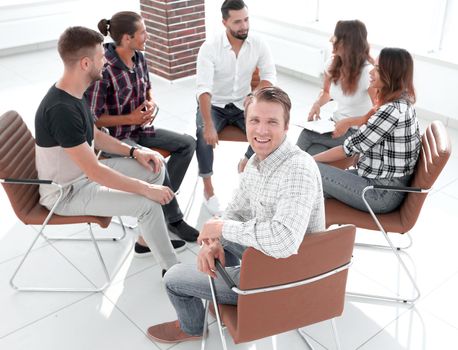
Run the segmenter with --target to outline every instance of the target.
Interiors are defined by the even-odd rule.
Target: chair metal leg
[[[53,208],[28,249],[13,274],[10,280],[10,285],[15,289],[19,291],[36,291],[41,292],[45,291],[52,292],[99,292],[104,290],[111,284],[112,280],[109,274],[104,260],[102,256],[96,240],[93,234],[91,225],[88,223],[89,227],[90,238],[84,240],[91,240],[93,243],[100,263],[104,272],[106,282],[102,285],[98,287],[91,281],[78,269],[76,265],[69,260],[65,255],[56,248],[52,242],[55,239],[48,239],[43,233],[47,223],[54,212]],[[81,276],[94,286],[93,288],[72,288],[28,287],[23,287],[18,285],[14,282],[16,277],[40,236],[42,236],[49,245],[77,271],[81,274]],[[114,277],[117,273],[126,260],[132,250],[133,241],[130,248],[129,248],[113,273]],[[123,234],[120,239],[126,237],[126,232],[123,227]],[[62,241],[66,239],[58,239]]]
[[[130,229],[134,229],[138,227],[138,223],[132,224],[127,224],[124,222],[123,221],[120,216],[117,217],[112,219],[112,223],[113,222],[117,224],[121,225],[121,227],[125,230],[126,227]]]
[[[93,244],[98,257],[103,269],[106,279],[108,283],[111,282],[111,279],[107,268],[103,258],[102,256],[98,245],[93,234],[92,228],[91,224],[88,224],[89,228],[90,235],[92,239]]]
[[[332,328],[334,339],[336,345],[336,349],[339,350],[341,349],[341,346],[340,341],[338,335],[337,328],[335,320],[335,318],[334,317],[331,321]]]
[[[99,241],[120,241],[124,239],[126,237],[127,233],[126,229],[121,217],[119,216],[117,217],[112,219],[112,223],[113,222],[120,224],[122,229],[122,233],[121,236],[117,237],[98,237],[94,240]],[[92,241],[92,238],[90,236],[86,237],[70,237],[62,236],[52,237],[48,237],[43,230],[42,235],[46,240],[57,241]]]
[[[212,298],[216,316],[218,326],[222,344],[223,348],[223,350],[227,350],[227,347],[225,338],[222,326],[221,318],[220,317],[219,310],[216,298],[216,293],[214,283],[214,281],[212,277],[208,276],[211,290]]]
[[[208,318],[209,308],[210,302],[207,300],[205,300],[205,311],[204,324],[203,333],[202,337],[201,350],[205,350],[206,345],[206,341],[208,334]]]
[[[337,329],[335,321],[335,318],[334,318],[329,321],[331,321],[333,336],[336,347],[337,350],[341,350],[341,346],[340,341],[338,335]],[[314,348],[307,338],[306,334],[305,333],[302,329],[297,329],[297,331],[298,333],[310,349],[314,350]]]
[[[197,188],[199,180],[199,176],[197,176],[196,181],[194,185],[194,187],[191,193],[191,195],[186,206],[183,216],[184,218],[184,220],[188,220],[189,215],[193,204],[194,204]]]
[[[312,345],[307,338],[307,336],[306,336],[304,331],[303,330],[299,328],[300,329],[297,329],[298,334],[299,334],[308,347],[312,350],[316,349],[312,346]]]
[[[390,248],[398,261],[399,265],[404,271],[407,275],[411,283],[415,290],[414,297],[409,298],[401,297],[393,297],[382,295],[369,294],[359,293],[347,293],[348,296],[367,299],[373,299],[393,302],[414,303],[420,296],[420,291],[418,287],[414,278],[401,257],[398,251],[394,245],[370,206],[365,198],[365,194],[367,190],[374,189],[370,186],[363,190],[362,198],[368,210],[383,236],[387,242]]]
[[[377,249],[391,249],[390,245],[377,244],[359,243],[355,243],[355,246],[362,247],[372,248]],[[412,246],[413,242],[412,235],[411,237],[410,232],[407,232],[402,235],[407,237],[408,243],[405,245],[401,246],[397,246],[395,247],[397,251],[400,251],[408,249]]]

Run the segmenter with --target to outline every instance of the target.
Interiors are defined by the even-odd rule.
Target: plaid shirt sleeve
[[[368,120],[367,124],[362,126],[351,136],[344,141],[343,148],[347,156],[351,156],[356,153],[363,154],[387,138],[392,132],[397,125],[399,118],[399,111],[391,104],[385,104],[379,108],[375,114]]]
[[[101,115],[107,113],[106,106],[106,102],[108,86],[107,80],[103,79],[95,82],[87,89],[86,94],[86,99],[91,111],[92,116],[95,123]]]
[[[250,191],[257,191],[261,193],[260,200],[255,203],[244,202],[240,204],[242,213],[250,212],[250,219],[245,221],[238,221],[234,215],[234,219],[225,220],[223,226],[223,238],[246,246],[250,246],[270,256],[277,258],[283,258],[296,254],[305,234],[312,213],[313,205],[317,196],[321,196],[320,185],[313,171],[318,170],[303,163],[292,162],[273,178],[269,178],[263,186],[258,189],[254,187],[259,178],[255,178],[253,183],[250,182],[246,185],[253,186]],[[269,199],[274,202],[269,205],[265,202]]]

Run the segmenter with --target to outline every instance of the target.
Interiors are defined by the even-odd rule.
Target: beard
[[[237,32],[230,30],[230,34],[235,38],[241,40],[246,40],[246,39],[248,36],[248,29],[246,33]]]
[[[91,82],[92,83],[103,79],[103,69],[97,70],[98,69],[94,69],[90,71],[89,78]]]

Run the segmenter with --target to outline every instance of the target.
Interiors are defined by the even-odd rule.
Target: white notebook
[[[295,124],[303,128],[322,134],[333,132],[335,129],[335,122],[331,120],[327,119],[319,119],[319,120],[303,122]]]

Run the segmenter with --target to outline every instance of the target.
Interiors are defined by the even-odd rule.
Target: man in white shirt
[[[203,178],[205,203],[211,214],[220,214],[221,210],[212,184],[211,177],[213,173],[213,149],[218,143],[218,133],[228,124],[235,125],[245,132],[244,103],[246,98],[251,92],[251,81],[253,73],[258,66],[260,73],[260,82],[256,89],[274,85],[276,80],[276,71],[270,51],[266,43],[256,36],[249,35],[249,23],[248,10],[243,0],[225,0],[221,8],[223,23],[226,29],[224,33],[204,42],[199,52],[197,62],[197,90],[198,106],[196,119],[197,129],[197,144],[196,153],[199,165],[199,175]],[[244,164],[254,153],[250,146],[245,155]]]

